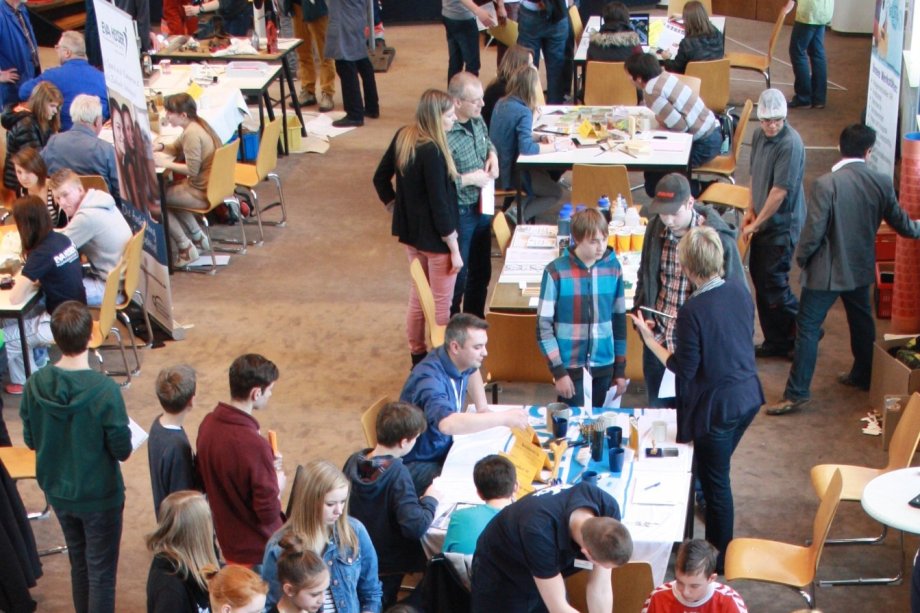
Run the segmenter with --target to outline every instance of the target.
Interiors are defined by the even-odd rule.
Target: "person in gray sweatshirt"
[[[92,189],[85,191],[78,175],[69,169],[62,169],[51,175],[50,184],[53,196],[68,217],[68,224],[60,231],[70,238],[79,251],[89,261],[90,270],[84,272],[83,281],[89,306],[101,306],[107,276],[118,264],[126,246],[133,234],[111,195],[103,191]]]

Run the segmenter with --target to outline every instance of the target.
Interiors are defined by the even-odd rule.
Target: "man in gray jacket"
[[[68,168],[55,172],[50,179],[50,186],[54,197],[70,220],[62,232],[70,238],[81,254],[85,255],[91,267],[90,272],[84,272],[83,282],[89,306],[99,306],[102,302],[107,276],[118,264],[126,245],[132,236],[132,232],[112,197],[105,192],[93,189],[85,191],[78,175]]]
[[[677,311],[689,297],[693,289],[688,278],[683,274],[677,256],[677,244],[690,228],[702,225],[710,226],[719,233],[724,253],[724,279],[745,279],[738,250],[736,230],[722,219],[716,210],[711,207],[695,203],[686,177],[677,173],[666,175],[658,182],[654,199],[648,208],[650,218],[645,234],[634,302],[635,309],[646,307],[664,315],[643,311],[642,316],[654,327],[656,340],[673,352],[675,348],[675,325]],[[646,346],[643,350],[643,370],[650,407],[675,407],[675,398],[659,398],[658,394],[665,367]]]
[[[801,267],[801,297],[796,322],[797,329],[793,362],[782,400],[766,407],[768,415],[782,415],[802,408],[810,400],[810,385],[815,369],[820,329],[829,310],[839,297],[844,301],[854,360],[851,370],[838,376],[838,383],[864,390],[869,390],[875,329],[869,298],[869,288],[875,280],[875,236],[883,219],[899,234],[914,239],[920,238],[920,221],[911,221],[897,201],[891,178],[869,168],[866,163],[876,139],[874,129],[861,124],[845,127],[838,142],[842,158],[829,172],[817,180],[807,206],[807,216],[795,255],[797,264]]]

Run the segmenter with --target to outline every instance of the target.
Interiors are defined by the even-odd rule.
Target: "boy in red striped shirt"
[[[652,591],[643,608],[643,613],[747,613],[748,609],[739,594],[732,588],[716,581],[717,575],[715,571],[718,554],[716,548],[705,540],[697,539],[684,541],[678,550],[675,566],[675,580],[663,584]]]

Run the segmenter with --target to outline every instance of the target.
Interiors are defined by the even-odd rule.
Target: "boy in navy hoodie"
[[[419,539],[425,534],[433,520],[440,494],[431,484],[422,496],[418,496],[410,474],[401,459],[414,447],[417,437],[428,428],[424,415],[418,407],[402,402],[391,402],[383,407],[377,417],[376,424],[377,446],[353,454],[345,463],[344,472],[352,484],[349,506],[349,513],[365,525],[377,552],[380,577],[383,584],[383,608],[394,604],[404,573],[424,570],[426,559]]]

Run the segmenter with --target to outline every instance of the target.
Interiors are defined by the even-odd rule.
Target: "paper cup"
[[[616,231],[616,247],[615,249],[618,254],[630,251],[631,243],[631,231],[627,229],[621,228]]]
[[[633,227],[630,238],[630,250],[633,251],[641,252],[644,244],[645,228],[644,226]]]

